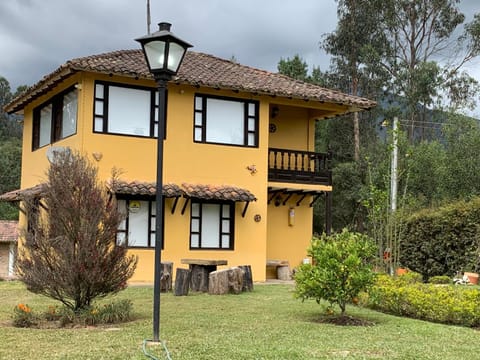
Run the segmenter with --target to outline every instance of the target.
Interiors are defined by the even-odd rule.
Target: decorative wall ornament
[[[254,221],[256,222],[260,222],[261,220],[261,216],[260,214],[256,214],[255,216],[254,214]]]
[[[103,154],[99,152],[93,152],[92,155],[93,157],[97,162],[101,160],[103,156]]]
[[[251,174],[252,175],[253,175],[257,172],[256,165],[252,164],[253,165],[250,165],[246,167],[248,171],[249,170]]]

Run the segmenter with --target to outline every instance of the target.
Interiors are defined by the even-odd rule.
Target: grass
[[[324,308],[313,301],[300,302],[292,297],[293,285],[256,285],[253,292],[239,295],[213,296],[206,294],[192,294],[187,297],[175,297],[171,294],[161,294],[161,338],[165,340],[172,359],[289,359],[461,359],[474,359],[479,357],[480,347],[477,330],[466,328],[436,324],[391,316],[352,306],[346,309],[349,314],[375,322],[376,326],[362,327],[349,326],[345,327],[319,323]],[[153,288],[136,286],[131,287],[115,297],[132,299],[134,306],[135,321],[108,327],[63,329],[29,329],[15,328],[10,324],[14,306],[25,302],[37,312],[42,312],[50,305],[56,305],[51,299],[31,294],[19,282],[0,282],[0,359],[147,359],[142,350],[142,341],[152,337],[151,309]],[[152,346],[147,349],[159,359],[165,358],[160,346]]]

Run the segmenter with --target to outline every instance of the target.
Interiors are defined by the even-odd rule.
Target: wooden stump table
[[[209,278],[209,273],[217,270],[217,266],[222,265],[226,265],[228,264],[227,260],[217,260],[195,259],[181,259],[181,263],[189,265],[189,268],[191,272],[190,285],[190,289],[193,291],[208,292]]]

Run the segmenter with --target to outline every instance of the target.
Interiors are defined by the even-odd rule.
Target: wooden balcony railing
[[[276,148],[269,148],[269,165],[268,180],[274,182],[285,182],[324,185],[332,185],[332,177],[329,165],[331,158],[331,153],[320,153],[305,151],[292,150]]]

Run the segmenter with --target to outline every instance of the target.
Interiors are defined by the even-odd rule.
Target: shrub
[[[430,277],[429,282],[432,284],[450,284],[452,283],[452,279],[448,276],[435,276],[431,278]]]
[[[422,275],[418,273],[413,271],[410,271],[406,273],[398,276],[397,279],[399,281],[405,284],[411,284],[418,283],[422,282]]]
[[[366,290],[374,283],[375,275],[372,264],[376,253],[375,246],[368,236],[343,230],[342,232],[331,236],[323,235],[319,238],[313,238],[308,253],[313,259],[313,264],[302,264],[295,275],[296,288],[295,296],[304,300],[312,297],[319,303],[322,299],[327,301],[332,305],[336,304],[340,307],[342,316],[345,312],[347,303],[353,302],[360,292]]]
[[[110,198],[105,185],[98,182],[97,175],[98,170],[84,157],[72,151],[55,152],[47,174],[47,180],[42,189],[41,207],[37,196],[27,196],[23,202],[29,225],[23,235],[25,239],[20,248],[17,263],[17,273],[30,291],[55,299],[76,312],[81,309],[88,309],[94,300],[122,290],[126,287],[127,280],[133,275],[137,262],[137,257],[127,254],[127,248],[116,244],[117,231],[123,219],[123,215],[118,211],[116,202]]]
[[[132,317],[132,301],[125,299],[98,306],[94,306],[84,309],[82,309],[76,312],[67,307],[63,307],[59,314],[59,319],[62,326],[69,324],[91,325],[119,323],[130,320]]]
[[[32,310],[28,305],[20,303],[21,304],[16,305],[14,309],[13,322],[14,326],[19,327],[30,327],[34,325],[36,325],[37,320],[35,315],[33,314]]]
[[[468,202],[460,201],[437,209],[420,211],[414,214],[406,220],[406,228],[402,240],[400,258],[400,262],[411,270],[421,273],[426,282],[431,276],[446,275],[452,276],[458,271],[472,270],[476,272],[479,268],[479,236],[478,238],[480,219],[480,198],[476,198]]]
[[[433,284],[416,283],[410,284],[394,279],[387,280],[382,277],[380,277],[375,286],[372,287],[368,295],[367,299],[363,299],[362,303],[369,307],[383,312],[401,316],[405,316],[428,321],[474,327],[480,326],[480,291],[475,288],[470,288],[455,286],[437,286]]]

